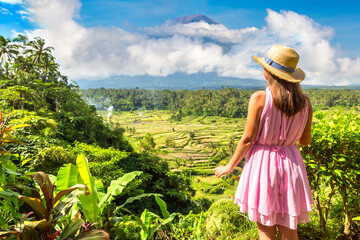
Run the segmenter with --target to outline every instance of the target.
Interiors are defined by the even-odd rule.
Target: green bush
[[[156,145],[153,137],[150,133],[146,133],[144,137],[141,139],[140,144],[141,148],[145,150],[145,151],[149,151],[154,150]]]
[[[82,153],[86,156],[89,161],[89,167],[94,177],[101,179],[106,187],[112,180],[122,176],[125,173],[133,171],[141,171],[144,173],[138,180],[131,183],[124,191],[124,195],[115,200],[119,203],[124,202],[126,198],[144,193],[159,193],[164,195],[164,199],[168,204],[169,211],[174,212],[180,211],[184,213],[189,211],[195,204],[190,199],[195,194],[195,190],[191,186],[190,179],[181,173],[170,172],[167,162],[158,157],[152,156],[145,153],[139,153],[122,151],[111,147],[106,149],[100,147],[95,145],[90,145],[83,143],[76,143],[71,151],[76,155]],[[140,213],[146,208],[153,212],[158,212],[158,206],[152,201],[150,202],[138,202],[130,207],[132,212],[136,213]]]
[[[57,172],[59,168],[65,164],[70,163],[76,164],[75,163],[75,156],[73,153],[66,149],[60,146],[51,146],[53,147],[49,147],[45,148],[38,153],[35,157],[33,163],[33,168],[37,171],[42,171],[53,174]]]
[[[139,239],[139,233],[138,235],[139,228],[139,224],[134,220],[129,219],[131,218],[123,218],[122,221],[115,223],[113,227],[112,226],[112,231],[114,235],[114,240],[135,240]]]
[[[234,204],[234,200],[230,199],[222,199],[212,204],[212,205],[207,212],[207,216],[205,227],[207,234],[213,238],[230,239],[235,239],[235,237],[252,229],[256,229],[256,224],[248,220],[247,216],[240,213],[239,206]]]
[[[344,214],[339,214],[334,217],[342,219],[343,223],[343,233],[349,238],[359,227],[353,218],[360,215],[360,116],[353,114],[345,114],[338,112],[329,120],[323,119],[313,126],[312,133],[313,139],[310,145],[302,148],[302,152],[307,169],[309,180],[313,193],[316,209],[319,215],[319,223],[324,236],[328,236],[327,229],[327,221],[332,217],[333,207],[332,198],[340,196]],[[323,118],[320,114],[316,114],[318,117]]]

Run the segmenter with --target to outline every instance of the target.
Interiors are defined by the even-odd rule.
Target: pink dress
[[[250,220],[267,226],[280,225],[293,229],[297,229],[297,224],[309,222],[309,213],[312,209],[311,205],[313,201],[305,167],[302,157],[297,146],[297,142],[300,138],[302,134],[306,124],[308,116],[308,108],[307,106],[300,112],[291,117],[288,117],[274,106],[270,88],[266,88],[266,102],[260,119],[259,132],[253,145],[247,154],[246,161],[241,176],[235,196],[235,201],[240,207],[242,213],[247,212]]]

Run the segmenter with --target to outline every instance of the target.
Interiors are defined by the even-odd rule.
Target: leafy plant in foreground
[[[5,127],[6,124],[9,118],[9,116],[8,116],[3,120],[2,114],[0,111],[0,156],[2,156],[6,151],[6,150],[3,146],[10,143],[18,143],[24,145],[26,144],[21,141],[12,139],[12,132],[16,130],[14,129],[21,128],[28,126],[30,127],[30,125],[28,124],[19,124],[15,126],[7,127]]]
[[[104,230],[95,229],[82,233],[76,237],[75,236],[84,222],[82,219],[75,219],[68,224],[63,231],[60,230],[56,231],[56,224],[63,216],[67,215],[72,206],[77,195],[87,193],[83,191],[75,191],[78,189],[82,189],[86,190],[86,186],[82,184],[77,184],[67,189],[61,191],[54,195],[55,186],[51,181],[48,175],[43,172],[36,172],[27,174],[35,180],[41,189],[42,198],[40,192],[32,189],[33,196],[31,197],[21,195],[17,196],[19,200],[25,202],[30,207],[32,211],[26,214],[22,223],[14,228],[16,230],[11,232],[0,234],[11,236],[15,235],[20,238],[25,240],[30,239],[43,239],[49,240],[57,238],[60,234],[60,239],[84,239],[90,235],[93,236],[104,236],[96,239],[109,239],[108,235]]]
[[[167,224],[170,228],[171,227],[171,223],[176,216],[178,214],[174,213],[170,214],[167,209],[167,205],[159,196],[155,195],[156,202],[157,202],[161,210],[164,219],[154,213],[151,212],[147,209],[144,210],[140,218],[136,216],[134,216],[140,227],[141,228],[140,235],[141,240],[153,239],[154,235],[161,226],[166,226]]]
[[[360,120],[359,116],[352,114],[346,114],[336,113],[331,120],[322,120],[314,126],[312,131],[313,137],[311,145],[307,147],[302,147],[302,151],[307,168],[309,179],[315,198],[315,203],[319,214],[320,226],[325,237],[326,233],[326,223],[332,206],[331,201],[332,197],[338,194],[341,198],[344,216],[343,224],[345,237],[350,237],[352,228],[356,225],[353,218],[360,213]],[[320,187],[325,185],[329,186],[325,200],[320,197],[320,193],[325,191]]]
[[[5,228],[19,220],[21,215],[18,212],[19,206],[17,197],[17,193],[11,190],[9,186],[16,183],[15,175],[18,174],[15,164],[11,161],[12,155],[8,153],[4,146],[9,143],[13,143],[26,144],[18,140],[14,140],[12,134],[16,129],[25,127],[31,125],[25,124],[19,124],[15,126],[6,127],[9,117],[8,115],[4,120],[0,111],[0,201],[0,228]]]
[[[79,197],[82,211],[87,221],[93,223],[101,221],[101,220],[108,221],[108,219],[102,219],[104,216],[107,209],[110,205],[113,199],[117,196],[121,194],[126,185],[142,173],[141,171],[136,171],[125,174],[121,177],[116,180],[111,181],[110,186],[108,187],[106,192],[100,180],[95,180],[92,176],[89,169],[87,159],[83,155],[79,155],[76,161],[77,165],[68,164],[61,168],[58,173],[58,181],[60,181],[61,189],[67,188],[70,184],[82,183],[86,185],[88,190],[89,194],[85,196],[83,195]]]

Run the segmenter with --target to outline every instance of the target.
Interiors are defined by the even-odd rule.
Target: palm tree
[[[14,58],[17,53],[18,53],[16,50],[14,45],[8,43],[12,42],[8,39],[5,39],[4,37],[0,35],[0,66],[4,66],[7,61],[8,60]]]
[[[13,42],[24,43],[22,44],[27,44],[28,40],[28,37],[25,35],[18,34],[18,36],[13,39]]]
[[[24,54],[29,54],[29,58],[31,59],[33,64],[37,65],[38,67],[42,67],[46,74],[47,73],[52,62],[54,62],[55,58],[51,55],[51,51],[55,50],[52,46],[45,47],[45,40],[38,37],[36,37],[36,38],[28,43],[28,45],[30,48],[25,50]]]

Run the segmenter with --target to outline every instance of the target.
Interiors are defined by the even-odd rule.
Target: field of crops
[[[126,129],[125,134],[136,147],[136,149],[141,149],[141,140],[147,133],[151,134],[156,144],[153,153],[166,160],[173,171],[185,171],[194,179],[193,183],[197,192],[197,196],[206,196],[211,199],[216,199],[220,196],[216,194],[224,191],[214,191],[221,180],[217,179],[213,174],[212,170],[219,164],[226,164],[233,150],[241,136],[246,119],[207,116],[205,117],[196,117],[190,116],[184,117],[179,121],[170,121],[171,112],[167,111],[140,111],[113,113],[110,118],[105,111],[100,113],[105,119],[115,125],[120,126]],[[229,191],[230,196],[232,191]]]

